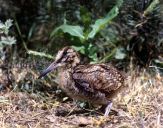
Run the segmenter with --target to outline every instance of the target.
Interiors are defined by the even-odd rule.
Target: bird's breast
[[[81,97],[79,91],[79,89],[75,87],[75,83],[72,78],[72,73],[69,71],[61,71],[63,72],[59,73],[59,85],[62,90],[70,97],[73,99],[80,99]]]

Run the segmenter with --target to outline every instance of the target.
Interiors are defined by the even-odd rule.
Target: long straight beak
[[[59,66],[58,63],[54,62],[51,64],[50,65],[47,69],[46,69],[41,72],[39,77],[37,78],[39,79],[45,76],[49,73],[54,70]]]

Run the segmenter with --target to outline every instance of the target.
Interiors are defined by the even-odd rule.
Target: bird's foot
[[[104,117],[108,117],[109,114],[112,107],[112,102],[109,102],[106,108],[105,107],[105,112]]]

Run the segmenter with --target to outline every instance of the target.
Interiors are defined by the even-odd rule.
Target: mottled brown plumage
[[[44,76],[48,73],[57,68],[60,67],[59,76],[59,86],[73,99],[82,100],[87,101],[93,104],[108,105],[109,103],[109,106],[106,111],[105,115],[108,115],[111,105],[111,101],[113,97],[117,92],[124,84],[124,78],[122,74],[116,69],[110,65],[108,64],[92,64],[82,65],[81,66],[79,57],[77,53],[74,49],[69,47],[66,47],[61,50],[58,53],[54,62],[46,69],[42,72],[39,78],[43,77]]]

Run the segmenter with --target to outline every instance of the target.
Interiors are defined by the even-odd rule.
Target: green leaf
[[[17,43],[16,42],[15,38],[13,37],[8,36],[6,37],[2,36],[0,42],[1,44],[10,45]]]
[[[88,55],[90,59],[92,59],[93,62],[97,62],[98,61],[97,54],[98,53],[92,53],[94,54],[90,54]]]
[[[72,36],[74,36],[79,37],[79,38],[84,40],[85,38],[83,35],[83,28],[79,26],[76,26],[64,24],[60,26],[53,30],[51,34],[51,37],[55,35],[59,30],[64,31],[62,32],[67,33],[71,35]]]
[[[106,62],[106,61],[111,59],[111,57],[112,59],[115,54],[117,49],[118,48],[114,48],[112,51],[107,53],[103,59],[99,61],[101,63]]]
[[[4,22],[3,24],[0,20],[0,33],[5,33],[3,34],[8,35],[9,29],[12,25],[13,20],[10,19],[6,20],[5,24]]]
[[[8,30],[12,25],[13,23],[12,24],[13,20],[9,19],[5,22],[5,25]]]
[[[75,50],[83,54],[85,54],[85,47],[83,46],[72,46]]]
[[[109,11],[105,18],[100,19],[96,20],[95,24],[93,25],[92,26],[92,31],[89,33],[87,38],[94,38],[94,37],[99,31],[100,30],[104,28],[111,20],[117,16],[119,12],[119,8],[121,5],[123,1],[121,0],[120,0],[116,3],[118,4],[114,6],[111,10],[112,11]]]
[[[153,0],[146,10],[144,11],[144,15],[146,15],[153,11],[158,4],[159,4],[159,0]]]
[[[116,59],[123,59],[127,56],[126,55],[124,48],[120,47],[122,48],[117,48],[115,56]]]
[[[90,43],[88,46],[87,50],[88,54],[88,56],[93,62],[97,62],[98,60],[97,53],[97,49],[94,45]]]

